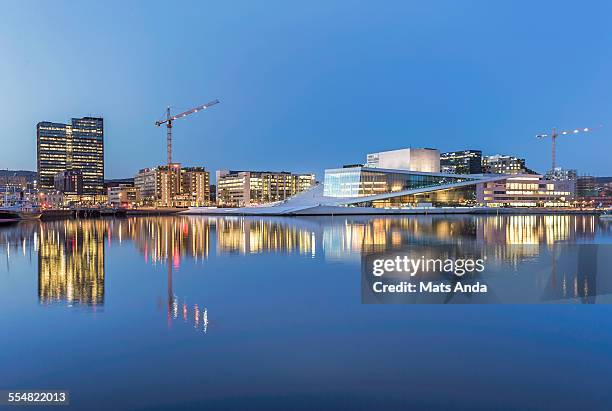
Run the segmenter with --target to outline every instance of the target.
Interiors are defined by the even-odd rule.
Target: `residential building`
[[[274,202],[284,200],[298,193],[306,190],[315,185],[315,174],[295,174],[288,172],[250,171],[218,170],[216,174],[217,184],[217,201],[220,206],[236,206],[240,207]]]
[[[72,169],[81,169],[83,178],[83,194],[90,195],[104,194],[104,144],[103,119],[94,117],[84,117],[82,118],[73,118],[71,124],[67,124],[47,122],[41,122],[37,124],[37,167],[39,188],[46,189],[54,189],[54,177],[61,172]]]
[[[507,155],[501,155],[486,156],[482,157],[482,169],[483,173],[506,174],[531,174],[534,173],[525,166],[525,159]]]
[[[440,153],[438,150],[429,148],[406,148],[403,149],[381,152],[367,154],[366,166],[372,168],[395,169],[399,169],[422,172],[440,172]]]
[[[443,173],[458,174],[478,174],[482,173],[482,152],[479,150],[466,150],[462,151],[448,152],[440,154],[440,171]]]
[[[165,207],[210,206],[210,174],[204,167],[182,167],[176,162],[171,167],[165,166],[141,169],[134,179],[134,184],[138,191],[139,203],[143,205],[151,205]]]

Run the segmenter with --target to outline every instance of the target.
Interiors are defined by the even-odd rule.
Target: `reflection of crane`
[[[593,131],[595,128],[587,128],[556,132],[556,128],[553,128],[551,134],[540,134],[535,136],[540,139],[548,137],[552,138],[552,164],[551,171],[554,171],[556,167],[556,138],[561,135],[567,135]]]
[[[167,108],[166,113],[166,118],[155,122],[155,126],[160,126],[165,123],[167,127],[167,159],[169,169],[172,164],[172,123],[176,120],[205,109],[219,103],[219,100],[214,100],[176,115],[171,116],[170,111],[170,107]]]

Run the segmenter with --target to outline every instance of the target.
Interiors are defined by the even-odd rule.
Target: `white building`
[[[367,162],[366,166],[371,168],[394,169],[422,172],[432,172],[436,173],[440,172],[440,153],[438,149],[420,148],[406,148],[403,149],[367,154]]]

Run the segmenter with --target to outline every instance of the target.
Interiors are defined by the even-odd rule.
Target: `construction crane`
[[[535,137],[541,139],[549,137],[552,139],[552,164],[551,171],[554,171],[556,167],[556,141],[557,137],[564,135],[571,135],[581,133],[594,131],[597,128],[586,128],[570,130],[562,131],[557,132],[556,128],[553,128],[551,134],[539,134]],[[598,128],[602,126],[596,127]]]
[[[185,117],[189,115],[208,108],[219,103],[219,100],[215,99],[215,100],[209,102],[181,113],[173,116],[171,116],[170,111],[170,107],[167,108],[166,113],[166,118],[163,120],[156,121],[155,125],[159,127],[163,124],[166,124],[167,130],[167,160],[169,169],[172,165],[172,125],[175,120]]]

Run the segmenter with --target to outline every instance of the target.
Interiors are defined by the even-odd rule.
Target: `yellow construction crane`
[[[215,99],[215,100],[209,102],[181,113],[173,116],[171,116],[170,111],[170,107],[167,108],[166,113],[166,118],[155,122],[155,126],[160,126],[165,123],[167,127],[167,159],[169,170],[172,165],[172,125],[175,120],[185,117],[189,115],[208,108],[219,103],[219,100]]]

